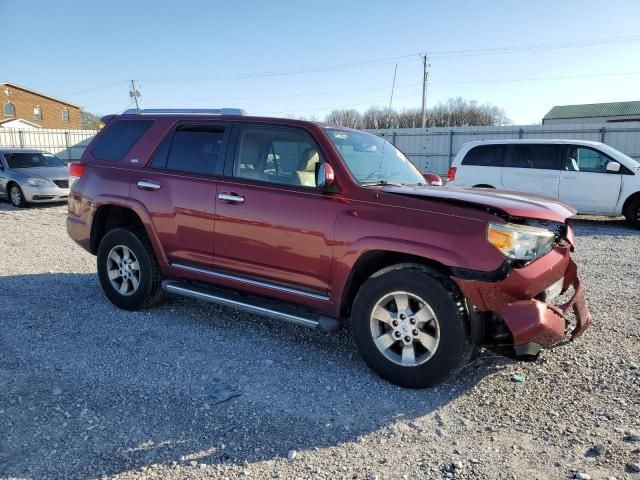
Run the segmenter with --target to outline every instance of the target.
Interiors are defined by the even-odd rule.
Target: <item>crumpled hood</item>
[[[481,207],[487,207],[504,213],[510,216],[554,221],[564,223],[567,218],[576,214],[576,210],[558,201],[546,197],[524,193],[504,190],[451,187],[404,187],[384,186],[382,190],[389,193],[423,197],[427,199],[454,204],[472,204]]]
[[[68,167],[64,166],[59,167],[40,167],[22,168],[12,169],[11,171],[19,174],[27,178],[42,178],[50,180],[67,179],[68,177]]]

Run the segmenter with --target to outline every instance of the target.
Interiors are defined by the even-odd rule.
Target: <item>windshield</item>
[[[64,162],[52,154],[42,153],[5,153],[4,156],[10,169],[41,167],[58,167],[65,166]]]
[[[424,178],[416,167],[408,160],[406,156],[391,144],[382,138],[368,133],[331,128],[327,128],[325,131],[339,152],[342,158],[351,172],[360,184],[365,185],[388,184],[413,185],[426,185]]]
[[[640,162],[629,156],[620,151],[613,148],[608,145],[602,145],[601,147],[604,152],[607,153],[614,158],[617,156],[623,157],[628,163],[630,167],[636,169],[636,170],[640,169]]]

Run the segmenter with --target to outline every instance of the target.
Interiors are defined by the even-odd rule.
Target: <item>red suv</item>
[[[167,292],[231,306],[313,328],[333,331],[350,318],[354,339],[366,363],[383,378],[399,385],[416,388],[437,385],[465,365],[475,346],[486,346],[519,356],[536,356],[541,348],[554,346],[580,335],[591,319],[570,253],[576,240],[568,218],[576,212],[558,201],[508,192],[430,187],[416,167],[388,141],[368,133],[304,121],[246,116],[241,109],[213,110],[136,110],[103,118],[105,126],[85,152],[80,163],[70,165],[71,189],[67,227],[71,238],[97,257],[98,275],[106,296],[118,307],[131,310],[152,306]],[[569,289],[568,302],[558,305],[557,297]]]

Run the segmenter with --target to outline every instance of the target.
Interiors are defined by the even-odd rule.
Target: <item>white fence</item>
[[[445,175],[455,155],[465,142],[480,140],[526,138],[556,138],[590,140],[603,142],[636,159],[640,159],[640,122],[624,123],[625,124],[611,123],[596,125],[540,125],[530,126],[433,128],[425,129],[418,128],[381,130],[369,130],[373,133],[384,136],[406,154],[423,171]],[[0,129],[0,147],[20,147],[41,149],[57,155],[65,161],[78,160],[95,134],[95,130],[32,130]]]
[[[423,171],[445,175],[453,159],[463,144],[470,141],[505,139],[516,139],[553,138],[590,140],[605,143],[636,159],[640,159],[640,121],[630,123],[614,123],[583,125],[538,125],[495,127],[467,127],[445,128],[416,128],[381,130],[368,130],[372,133],[383,136],[402,151]]]
[[[13,129],[0,129],[0,147],[17,147],[32,148],[47,151],[58,156],[67,162],[80,159],[86,147],[97,132],[94,130],[72,130],[38,129],[23,130]]]

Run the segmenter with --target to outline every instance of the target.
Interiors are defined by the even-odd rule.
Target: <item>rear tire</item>
[[[28,204],[25,199],[24,194],[20,186],[15,183],[12,183],[9,189],[9,193],[8,198],[11,203],[14,207],[20,208],[24,208],[28,206]]]
[[[637,229],[640,229],[640,195],[630,202],[625,211],[624,214],[629,225]]]
[[[423,388],[437,385],[458,372],[468,361],[473,350],[468,318],[463,299],[457,288],[447,277],[432,269],[417,264],[402,264],[383,269],[370,277],[362,286],[355,299],[352,311],[352,327],[354,339],[365,362],[382,378],[397,385],[410,388]]]
[[[136,310],[149,307],[161,301],[164,295],[161,285],[162,278],[155,255],[145,232],[123,228],[117,228],[108,232],[101,240],[97,254],[97,267],[99,279],[104,292],[111,302],[118,307],[125,310]]]

